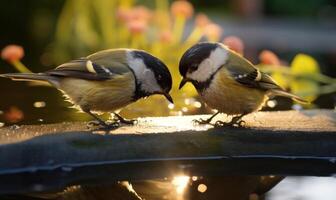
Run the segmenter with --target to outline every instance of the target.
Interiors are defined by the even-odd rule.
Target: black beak
[[[164,95],[167,100],[171,103],[174,104],[173,100],[169,93],[163,92],[155,92],[155,94],[157,94]]]
[[[163,94],[170,103],[174,104],[173,100],[169,93],[163,93]]]
[[[190,81],[191,80],[187,78],[183,78],[181,82],[180,81],[179,89],[181,89],[186,83]]]

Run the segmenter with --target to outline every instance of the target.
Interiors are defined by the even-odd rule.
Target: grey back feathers
[[[230,55],[230,57],[227,62],[224,66],[226,70],[230,73],[233,79],[239,83],[244,85],[245,86],[258,89],[265,90],[277,89],[282,90],[282,88],[268,75],[255,68],[253,64],[249,62],[249,61],[238,54],[230,50],[229,49]]]
[[[112,49],[108,50],[104,50],[88,56],[84,58],[82,58],[65,63],[52,70],[45,72],[47,74],[55,76],[79,78],[89,80],[106,80],[111,78],[115,75],[119,75],[130,71],[127,65],[125,57],[126,57],[126,51],[123,49]]]

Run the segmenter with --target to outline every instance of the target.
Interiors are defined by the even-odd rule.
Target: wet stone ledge
[[[89,132],[83,122],[42,125],[20,126],[17,130],[6,127],[0,129],[0,194],[9,193],[19,193],[60,189],[70,185],[110,183],[121,180],[133,181],[165,178],[180,174],[201,176],[254,175],[309,175],[328,176],[336,174],[336,113],[332,110],[309,110],[303,111],[261,112],[244,117],[247,125],[243,128],[214,128],[210,126],[195,126],[191,120],[195,119],[204,118],[209,116],[193,116],[150,118],[140,118],[138,125],[122,127],[107,134]],[[225,119],[225,116],[220,116],[215,119]]]

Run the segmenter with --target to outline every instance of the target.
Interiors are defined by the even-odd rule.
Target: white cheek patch
[[[211,52],[209,57],[201,62],[199,65],[197,70],[191,73],[187,73],[186,77],[199,82],[203,82],[209,79],[221,66],[225,64],[228,59],[228,50],[222,47],[218,47],[213,51]]]
[[[141,58],[134,58],[131,52],[127,52],[127,61],[129,65],[129,67],[133,70],[138,82],[140,83],[141,87],[141,89],[145,91],[150,93],[154,92],[161,91],[161,88],[157,82],[154,73],[149,69],[148,69]]]

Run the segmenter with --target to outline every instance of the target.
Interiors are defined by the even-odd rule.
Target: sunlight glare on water
[[[183,176],[175,176],[172,181],[172,183],[175,187],[176,188],[176,192],[179,194],[183,194],[183,193],[187,186],[189,182],[190,178],[191,177],[187,176],[181,175]]]

